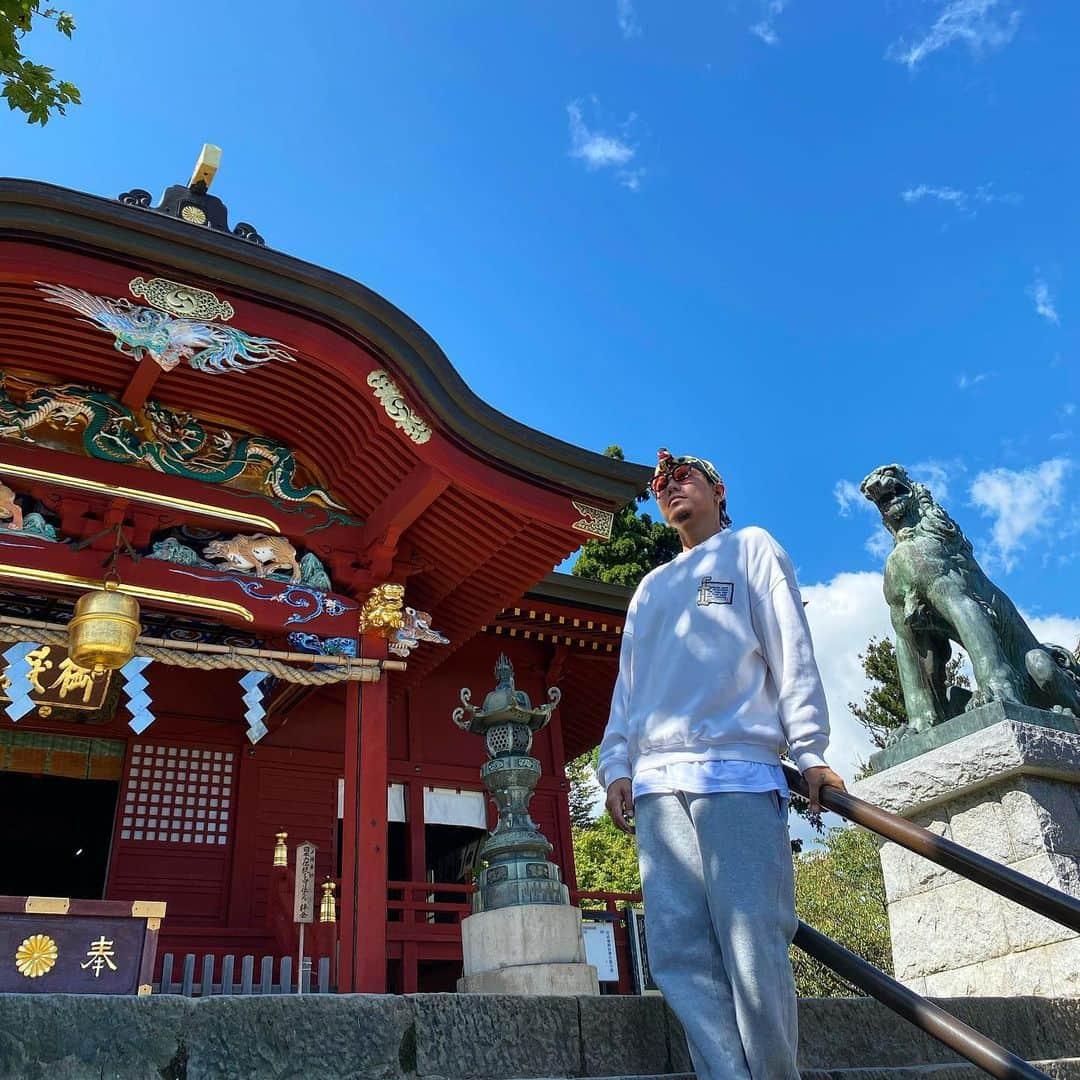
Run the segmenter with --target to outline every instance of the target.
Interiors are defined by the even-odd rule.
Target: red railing
[[[415,944],[420,951],[407,953],[423,958],[423,943],[460,943],[460,922],[472,912],[471,898],[476,886],[438,882],[390,881],[387,885],[388,939],[397,954],[402,944]],[[641,905],[641,894],[579,890],[571,893],[571,902],[582,908],[585,917],[610,922],[613,928],[619,971],[618,994],[630,994],[634,992],[629,934],[623,909],[628,905]],[[440,948],[438,955],[445,955]]]
[[[476,891],[476,886],[436,882],[413,882],[389,881],[387,887],[388,922],[392,925],[401,923],[420,924],[429,928],[438,928],[433,935],[423,934],[418,936],[446,936],[448,930],[457,935],[461,920],[472,912],[470,896]],[[445,897],[460,896],[461,900],[450,900]]]

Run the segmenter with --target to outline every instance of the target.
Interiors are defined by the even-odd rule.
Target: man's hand
[[[635,830],[632,820],[634,812],[634,806],[631,779],[624,777],[614,781],[608,786],[606,796],[606,807],[617,827],[623,832],[633,835]]]
[[[842,778],[828,766],[808,767],[803,774],[809,789],[809,810],[814,813],[821,813],[823,809],[820,800],[821,787],[834,787],[846,791],[846,787]]]

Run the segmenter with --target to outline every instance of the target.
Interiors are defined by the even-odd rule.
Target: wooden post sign
[[[308,841],[297,845],[296,851],[294,904],[294,923],[309,924],[314,921],[314,900],[316,869],[316,846]]]
[[[299,924],[299,952],[297,968],[297,994],[303,994],[304,970],[304,926],[314,921],[315,908],[314,903],[317,848],[312,842],[304,842],[296,846],[294,901],[294,921]]]

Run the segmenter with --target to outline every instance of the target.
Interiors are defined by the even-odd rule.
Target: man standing
[[[684,551],[643,578],[629,606],[609,721],[600,747],[599,774],[609,812],[620,829],[637,834],[652,976],[685,1028],[698,1080],[798,1080],[796,995],[787,949],[795,930],[793,870],[787,824],[787,788],[779,757],[786,750],[808,782],[812,809],[820,810],[820,787],[845,785],[824,761],[829,731],[826,705],[793,568],[785,551],[761,528],[730,529],[724,484],[710,461],[661,451],[651,487],[666,522],[678,532]]]

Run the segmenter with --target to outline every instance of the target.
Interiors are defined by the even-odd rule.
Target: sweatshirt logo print
[[[715,604],[733,604],[734,584],[730,582],[722,582],[714,581],[711,577],[707,576],[700,581],[697,598],[697,606],[704,606]]]

